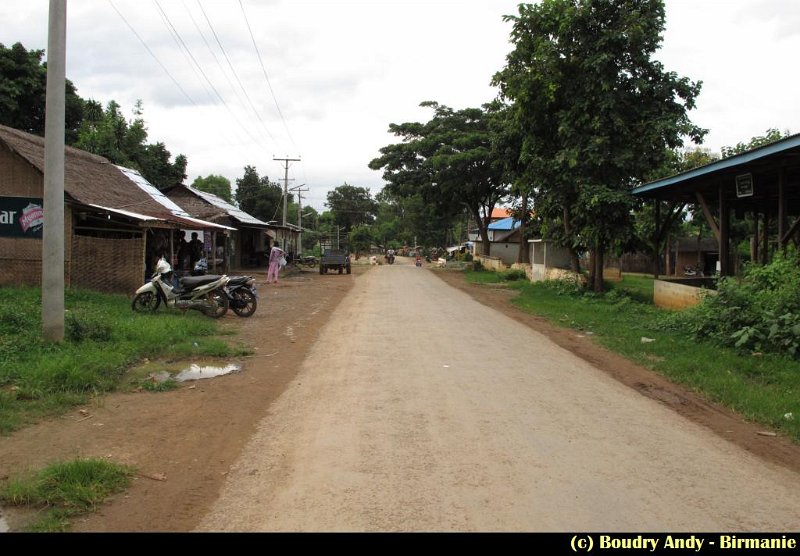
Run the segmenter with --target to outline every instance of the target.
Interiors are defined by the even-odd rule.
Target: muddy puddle
[[[173,377],[176,382],[181,382],[211,378],[221,376],[240,371],[242,366],[235,364],[229,364],[223,367],[213,366],[200,366],[196,364],[192,364],[191,366],[183,370]]]

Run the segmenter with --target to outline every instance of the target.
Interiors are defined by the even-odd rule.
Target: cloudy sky
[[[379,191],[383,183],[379,173],[366,168],[379,149],[396,139],[387,133],[389,123],[428,120],[430,111],[417,105],[431,99],[458,109],[490,101],[497,93],[489,84],[492,75],[503,67],[511,27],[501,16],[516,13],[517,0],[338,0],[104,0],[68,0],[67,75],[83,98],[119,102],[129,118],[136,99],[142,99],[151,141],[163,141],[173,154],[184,153],[188,158],[189,184],[197,175],[222,174],[234,182],[248,164],[275,181],[283,178],[283,166],[273,158],[302,158],[289,167],[290,187],[307,184],[305,203],[323,210],[327,191],[345,182]],[[693,121],[710,130],[704,145],[714,151],[764,133],[769,128],[800,132],[798,53],[800,49],[800,3],[796,0],[666,0],[667,28],[659,58],[669,70],[704,83]],[[47,0],[0,0],[0,44],[22,43],[28,49],[47,48]]]

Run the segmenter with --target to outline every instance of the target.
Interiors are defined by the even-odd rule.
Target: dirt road
[[[795,530],[799,521],[800,473],[768,463],[621,383],[534,331],[445,284],[428,271],[398,264],[371,269],[360,277],[320,335],[298,374],[271,407],[228,475],[220,497],[200,523],[199,530],[249,531],[540,530]]]

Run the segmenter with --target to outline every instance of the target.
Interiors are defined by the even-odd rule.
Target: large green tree
[[[232,203],[231,183],[229,179],[223,176],[211,174],[205,177],[199,176],[193,181],[192,186],[193,188],[216,195],[221,198],[230,203]]]
[[[182,183],[186,176],[187,158],[183,155],[178,155],[172,163],[171,155],[162,142],[147,144],[148,134],[144,119],[141,100],[137,102],[133,112],[134,118],[127,120],[122,113],[120,105],[112,100],[107,105],[105,109],[95,101],[87,101],[86,116],[80,126],[76,147],[102,156],[119,165],[132,168],[140,172],[144,178],[159,189],[164,189]]]
[[[495,161],[487,107],[456,110],[435,102],[424,102],[420,105],[434,110],[434,116],[426,123],[411,122],[400,124],[390,124],[389,131],[403,140],[399,143],[380,148],[381,156],[371,161],[369,167],[374,170],[384,169],[383,177],[390,192],[405,197],[417,195],[439,215],[452,217],[466,210],[478,225],[485,249],[485,254],[489,254],[488,228],[490,213],[498,201],[509,193],[502,170]]]
[[[261,220],[267,222],[274,220],[282,207],[282,189],[279,184],[270,182],[267,176],[260,177],[255,167],[247,165],[244,169],[244,175],[236,180],[237,187],[235,195],[235,199],[240,209]]]
[[[690,122],[687,112],[693,108],[701,85],[666,70],[653,56],[660,46],[665,23],[663,0],[544,0],[538,5],[520,4],[519,15],[505,17],[513,23],[511,39],[514,46],[504,69],[496,74],[493,82],[500,86],[502,97],[514,104],[515,116],[525,133],[520,157],[532,170],[527,173],[535,178],[530,185],[546,230],[555,233],[558,226],[563,243],[573,248],[590,247],[594,253],[593,286],[602,291],[602,268],[605,250],[615,242],[624,242],[632,236],[632,200],[628,192],[654,168],[661,165],[667,151],[681,146],[686,136],[699,143],[706,132]]]
[[[0,124],[40,136],[44,136],[46,88],[46,63],[42,62],[44,50],[28,50],[19,42],[7,48],[0,42]],[[78,139],[78,129],[83,118],[85,101],[78,96],[74,84],[67,79],[65,84],[66,88],[65,121],[65,142],[70,145]]]
[[[334,216],[336,225],[343,228],[345,233],[349,234],[354,227],[365,224],[370,224],[374,221],[378,206],[376,202],[371,196],[369,189],[350,185],[346,183],[328,192],[326,205]]]

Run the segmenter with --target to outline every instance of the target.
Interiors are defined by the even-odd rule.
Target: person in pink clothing
[[[269,259],[269,264],[267,278],[267,284],[271,283],[273,279],[276,284],[278,283],[278,276],[281,265],[281,260],[286,253],[276,245],[271,248]]]

